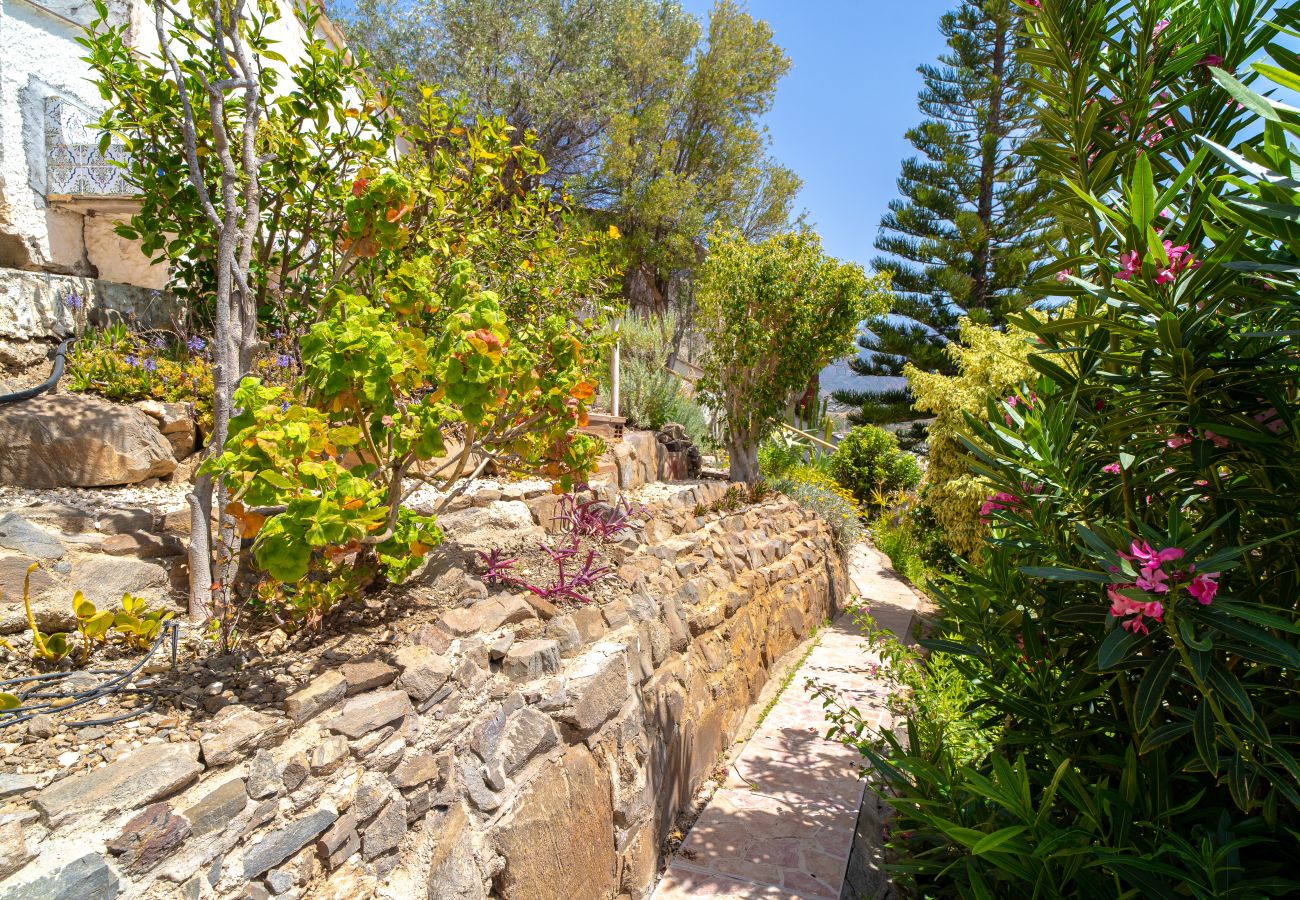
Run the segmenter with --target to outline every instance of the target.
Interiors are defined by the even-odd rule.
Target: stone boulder
[[[86,395],[44,395],[25,401],[0,405],[0,485],[16,485],[30,488],[89,487],[132,484],[170,474],[177,465],[172,446],[161,433],[156,422],[139,409]]]

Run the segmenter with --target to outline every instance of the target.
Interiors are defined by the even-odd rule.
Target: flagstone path
[[[861,759],[856,751],[823,737],[826,726],[823,709],[806,685],[808,679],[833,687],[845,701],[856,705],[874,729],[889,725],[885,684],[873,674],[877,657],[848,615],[842,613],[823,633],[783,693],[734,761],[726,782],[715,793],[676,853],[654,895],[655,900],[704,897],[840,899],[865,785],[859,774]],[[922,598],[893,572],[886,557],[872,546],[862,543],[850,554],[851,591],[866,600],[877,625],[908,638]]]

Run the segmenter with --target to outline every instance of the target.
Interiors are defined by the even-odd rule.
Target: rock
[[[330,723],[330,729],[354,739],[358,738],[411,712],[410,700],[404,691],[387,691],[365,694],[347,701],[338,717]]]
[[[587,606],[576,610],[571,614],[582,643],[587,644],[597,642],[604,634],[606,629],[604,619],[598,607]]]
[[[562,657],[569,657],[576,653],[582,645],[582,640],[573,618],[569,614],[555,618],[548,622],[545,631],[546,636],[556,641],[559,647]]]
[[[556,717],[571,727],[582,737],[592,733],[617,713],[630,694],[628,674],[627,649],[622,643],[604,642],[594,646],[577,660],[568,676],[569,703]]]
[[[108,852],[120,857],[120,863],[126,871],[135,873],[147,871],[163,860],[192,833],[190,822],[174,813],[168,803],[154,803],[126,822],[120,835],[107,843]]]
[[[505,776],[512,776],[522,768],[529,760],[546,752],[558,745],[558,736],[554,725],[548,716],[530,707],[524,707],[514,714],[507,724],[501,739],[489,763],[497,765]]]
[[[172,557],[181,555],[184,549],[180,542],[150,533],[142,532],[133,532],[113,535],[105,539],[99,547],[100,551],[111,556],[130,556],[142,559]]]
[[[462,759],[460,766],[460,775],[470,802],[482,812],[489,813],[497,809],[501,803],[499,795],[486,784],[481,768],[470,759]]]
[[[560,665],[560,651],[556,641],[544,639],[516,642],[507,653],[502,665],[502,670],[505,675],[515,681],[529,680],[559,671]]]
[[[514,643],[514,636],[512,632],[507,631],[501,636],[492,641],[487,647],[489,660],[494,661],[498,661],[504,658],[509,648]]]
[[[106,766],[79,772],[49,786],[36,795],[34,804],[48,822],[56,823],[70,814],[84,815],[91,812],[106,814],[132,809],[169,796],[194,780],[204,767],[197,761],[199,745],[193,743],[169,743],[149,745],[119,758]]]
[[[284,709],[295,724],[301,724],[326,709],[333,706],[343,700],[349,686],[343,673],[331,669],[318,676],[306,687],[290,695],[284,702]]]
[[[27,733],[33,737],[42,738],[47,738],[53,735],[56,730],[56,725],[53,718],[47,714],[38,714],[33,716],[27,723]]]
[[[21,627],[26,627],[25,614],[22,609],[23,587],[29,565],[38,561],[27,557],[4,554],[0,556],[0,597],[4,602],[4,606],[12,610],[12,615],[0,614],[0,621],[7,622],[11,619]],[[31,572],[29,584],[31,599],[36,600],[54,585],[54,581],[44,569],[39,568]],[[59,610],[67,617],[66,610]]]
[[[304,754],[298,753],[288,760],[281,772],[282,783],[287,790],[291,792],[295,791],[306,781],[310,773],[310,766]]]
[[[40,783],[36,776],[16,773],[2,773],[0,777],[0,800],[22,794],[33,789]]]
[[[268,888],[273,895],[278,896],[286,894],[294,887],[295,882],[292,874],[282,869],[273,868],[268,872],[265,880]]]
[[[70,580],[100,609],[109,609],[120,605],[123,594],[128,593],[156,602],[168,598],[171,583],[167,570],[155,563],[135,559],[95,556],[74,562]]]
[[[476,603],[472,607],[449,610],[443,613],[440,620],[444,628],[453,635],[466,636],[493,631],[507,624],[514,624],[536,618],[536,614],[530,605],[516,596],[487,598]]]
[[[445,777],[445,759],[441,761],[430,753],[416,753],[403,759],[390,776],[391,782],[400,789],[410,789],[435,780],[442,781]]]
[[[489,503],[485,506],[448,513],[439,517],[439,524],[445,533],[456,535],[459,542],[461,536],[475,532],[498,530],[507,532],[535,528],[533,517],[526,503],[521,499],[515,500],[501,500]]]
[[[0,405],[0,484],[37,488],[108,486],[130,484],[171,473],[177,464],[170,445],[150,418],[134,407],[114,404],[94,396],[78,394],[46,394],[20,402]]]
[[[430,623],[426,623],[412,630],[406,641],[410,645],[426,647],[436,653],[444,653],[450,648],[451,640],[445,631]]]
[[[165,402],[154,400],[144,400],[133,404],[139,409],[155,421],[158,425],[160,432],[165,435],[194,431],[193,414],[188,404],[177,402]]]
[[[615,630],[628,623],[630,619],[626,605],[619,601],[613,601],[602,608],[601,613],[606,623],[611,630]]]
[[[265,799],[274,795],[279,792],[281,785],[280,775],[273,757],[267,750],[258,750],[249,765],[246,787],[248,795],[254,799]]]
[[[81,534],[95,530],[95,517],[89,512],[76,506],[60,502],[51,502],[23,508],[20,513],[31,522],[50,526],[56,530],[65,534]]]
[[[488,896],[483,885],[484,879],[477,866],[472,838],[472,831],[468,826],[468,817],[461,803],[456,803],[435,823],[431,823],[430,833],[436,835],[436,841],[430,861],[427,878],[428,900],[485,900]]]
[[[243,864],[243,879],[248,880],[255,879],[272,868],[279,865],[313,840],[338,819],[337,813],[327,808],[321,808],[298,820],[269,834],[259,842],[249,847],[245,853]]]
[[[504,867],[496,878],[494,895],[507,900],[565,900],[614,896],[617,892],[614,832],[609,826],[613,816],[610,778],[586,747],[577,744],[569,749],[560,765],[546,767],[544,773],[527,784],[498,823],[494,837],[495,850],[505,859]],[[555,823],[564,822],[564,841],[558,842],[553,839]]]
[[[100,512],[96,523],[98,530],[106,534],[119,534],[144,531],[149,531],[153,528],[154,516],[149,510],[137,508],[117,508]],[[188,522],[188,509],[185,510]]]
[[[342,673],[347,683],[347,695],[351,696],[389,684],[397,677],[398,670],[383,662],[376,660],[363,661],[347,663],[342,666]]]
[[[312,747],[309,756],[309,763],[311,774],[319,776],[327,775],[337,770],[348,757],[349,748],[347,739],[340,735],[332,735]]]
[[[365,826],[362,835],[362,855],[369,860],[398,847],[407,831],[406,802],[400,795],[396,795],[388,802],[374,819]]]
[[[48,560],[61,559],[65,554],[65,548],[58,535],[29,521],[17,512],[9,512],[0,517],[0,547],[16,551],[36,559]]]
[[[444,656],[435,653],[428,648],[416,646],[407,646],[398,649],[395,654],[395,661],[401,670],[401,675],[397,681],[397,687],[405,691],[415,702],[422,702],[432,697],[449,679],[451,672],[451,666]]]
[[[200,739],[205,763],[210,766],[221,765],[239,760],[249,750],[266,747],[275,744],[289,729],[290,723],[287,719],[258,712],[242,705],[230,705],[220,710],[208,724]]]
[[[101,856],[95,853],[88,853],[66,864],[48,871],[34,879],[12,886],[3,896],[17,900],[110,900],[118,895],[120,888],[119,879]]]
[[[0,823],[0,881],[16,872],[29,862],[36,854],[26,846],[25,838],[22,826],[18,821]]]
[[[360,836],[357,829],[358,819],[354,813],[350,812],[340,817],[321,837],[316,844],[317,853],[330,869],[337,868],[360,849]]]
[[[244,779],[233,778],[220,785],[191,806],[183,811],[182,815],[189,823],[193,835],[203,835],[225,827],[231,820],[244,811],[249,798]]]
[[[395,791],[387,778],[377,772],[365,772],[358,780],[353,796],[350,810],[360,822],[367,820],[377,813],[394,795]]]
[[[547,600],[530,592],[524,592],[522,596],[523,601],[533,608],[539,618],[543,620],[549,620],[555,618],[560,612],[559,607]]]

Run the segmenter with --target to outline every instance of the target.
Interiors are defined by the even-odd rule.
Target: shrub
[[[915,456],[898,449],[896,436],[876,426],[859,426],[852,429],[839,444],[830,461],[830,472],[841,485],[850,491],[859,502],[880,509],[887,505],[890,498],[899,492],[914,489],[920,481],[921,473]]]
[[[165,333],[144,334],[129,330],[125,325],[119,324],[87,332],[73,344],[68,362],[69,389],[75,392],[92,393],[113,401],[126,402],[149,399],[193,404],[200,427],[206,430],[212,425],[212,369],[205,353],[206,341],[195,337],[184,343]]]
[[[666,368],[677,321],[676,313],[670,312],[658,317],[629,314],[624,316],[619,324],[620,362],[620,412],[632,426],[655,431],[670,422],[679,423],[697,446],[704,447],[710,443],[707,418],[703,407],[692,397],[683,381]],[[610,389],[607,366],[601,370],[601,389],[607,396]]]
[[[1293,10],[1266,21],[1267,4],[1200,5],[1193,14],[1164,18],[1165,3],[1042,1],[1030,20],[1035,91],[1041,98],[1035,152],[1063,233],[1059,274],[1037,288],[1075,302],[1048,320],[1022,316],[1016,322],[1041,345],[1029,359],[1035,377],[965,424],[973,470],[990,482],[982,512],[991,529],[980,560],[963,566],[961,578],[937,591],[946,633],[932,643],[977,690],[968,712],[1002,731],[991,751],[965,764],[946,749],[927,755],[892,735],[886,754],[864,746],[897,813],[898,874],[916,881],[919,894],[940,897],[1277,897],[1300,893],[1294,859],[1300,812],[1295,736],[1300,732],[1300,581],[1295,509],[1299,484],[1300,370],[1292,336],[1300,327],[1292,231],[1300,210],[1294,172],[1300,113],[1257,94],[1228,71],[1268,52],[1256,72],[1292,85],[1300,68],[1290,50],[1270,41],[1294,22]]]
[[[958,372],[950,376],[920,370],[910,365],[904,370],[918,411],[932,413],[935,417],[928,427],[928,456],[921,502],[938,523],[953,551],[966,556],[978,553],[987,529],[979,515],[980,508],[990,492],[987,481],[971,471],[971,452],[962,439],[967,439],[966,416],[984,417],[990,401],[1008,397],[1033,371],[1027,360],[1033,346],[1031,334],[1013,325],[999,329],[963,320],[960,327],[960,340],[949,344],[946,349]]]
[[[788,470],[782,475],[765,480],[771,490],[784,494],[800,505],[816,514],[829,525],[841,552],[845,552],[862,538],[865,532],[862,522],[862,510],[852,495],[821,469],[805,465],[798,465]]]

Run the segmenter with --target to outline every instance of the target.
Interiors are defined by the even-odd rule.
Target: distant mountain
[[[820,397],[828,397],[834,390],[847,389],[855,389],[860,390],[904,387],[906,383],[906,378],[890,376],[862,376],[854,374],[849,368],[847,358],[833,362],[820,372]],[[838,406],[832,400],[832,407]]]

